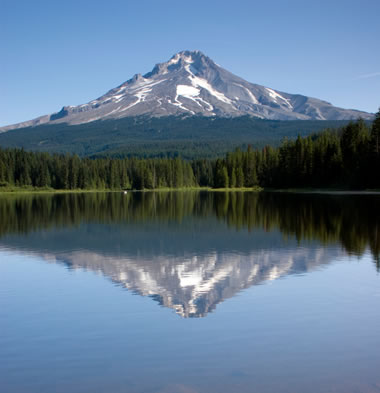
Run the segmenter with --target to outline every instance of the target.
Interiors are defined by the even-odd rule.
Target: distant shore
[[[330,188],[295,188],[283,189],[263,188],[258,186],[250,188],[245,187],[239,188],[222,188],[200,187],[161,188],[137,190],[96,189],[76,189],[72,190],[31,187],[8,187],[0,188],[0,195],[19,194],[32,194],[36,193],[41,194],[59,194],[82,193],[110,193],[127,193],[132,192],[136,193],[167,192],[183,192],[196,191],[219,192],[265,192],[288,193],[319,194],[346,195],[355,195],[380,194],[380,189],[354,190]]]
[[[98,193],[110,192],[114,193],[145,192],[170,192],[174,191],[178,192],[195,191],[222,192],[259,192],[264,190],[263,188],[256,186],[258,187],[246,188],[248,187],[236,188],[222,188],[200,187],[186,187],[172,188],[164,187],[166,188],[144,189],[140,190],[136,189],[130,189],[126,190],[118,189],[76,189],[72,190],[60,189],[45,188],[31,187],[12,187],[0,188],[0,195],[5,194],[9,194],[48,193]]]

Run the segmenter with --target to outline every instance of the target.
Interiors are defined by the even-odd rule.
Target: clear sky
[[[147,73],[156,63],[165,61],[178,51],[199,49],[223,67],[249,81],[289,93],[298,93],[326,100],[337,106],[376,112],[380,104],[380,0],[273,0],[269,1],[243,0],[195,0],[189,1],[171,0],[109,1],[87,0],[0,0],[0,126],[31,119],[38,116],[59,111],[63,105],[76,105],[88,102],[132,77],[136,73]]]

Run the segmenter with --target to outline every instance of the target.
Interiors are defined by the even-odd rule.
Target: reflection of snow
[[[204,316],[214,308],[217,304],[234,295],[243,289],[294,273],[306,272],[341,255],[341,251],[321,248],[310,249],[302,248],[281,250],[264,250],[243,254],[223,252],[213,252],[208,254],[183,256],[161,255],[143,258],[139,256],[107,256],[89,251],[80,251],[55,255],[49,254],[42,254],[47,260],[53,262],[68,263],[71,268],[87,270],[102,274],[110,278],[116,283],[125,287],[143,296],[152,296],[160,301],[162,305],[172,308],[180,315],[184,317],[195,316]]]

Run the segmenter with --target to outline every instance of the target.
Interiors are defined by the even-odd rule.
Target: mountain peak
[[[209,59],[206,55],[199,50],[184,50],[179,52],[172,56],[169,62],[174,60],[181,59],[186,62],[191,61],[195,61],[195,60],[200,58]]]
[[[158,74],[164,75],[172,71],[177,71],[181,69],[185,69],[188,65],[193,64],[197,64],[198,68],[212,65],[216,65],[211,59],[198,50],[191,51],[185,50],[177,53],[171,57],[168,61],[161,63],[156,64],[152,71],[144,75],[145,78],[150,78]]]
[[[324,101],[297,94],[286,93],[270,88],[251,83],[229,72],[218,65],[214,61],[198,50],[183,50],[172,56],[168,61],[156,64],[152,71],[144,75],[136,74],[130,79],[102,96],[88,103],[74,107],[70,106],[65,107],[59,112],[16,125],[0,128],[0,131],[43,124],[64,122],[70,124],[80,124],[100,120],[144,115],[154,117],[178,115],[192,115],[230,117],[249,115],[257,118],[277,120],[349,120],[361,117],[365,119],[372,119],[374,114],[338,108]]]

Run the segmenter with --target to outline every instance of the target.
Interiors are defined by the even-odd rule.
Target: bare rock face
[[[0,128],[0,132],[18,128],[56,123],[81,124],[98,120],[113,119],[144,115],[154,117],[158,117],[174,115],[190,115],[232,117],[247,115],[263,119],[282,120],[347,120],[360,118],[367,119],[372,119],[374,114],[347,109],[338,108],[325,101],[296,94],[289,94],[266,87],[248,82],[222,68],[209,58],[199,51],[182,51],[173,56],[169,61],[156,65],[151,72],[144,75],[137,74],[131,79],[98,98],[83,105],[63,107],[58,113],[43,116],[33,120]]]

